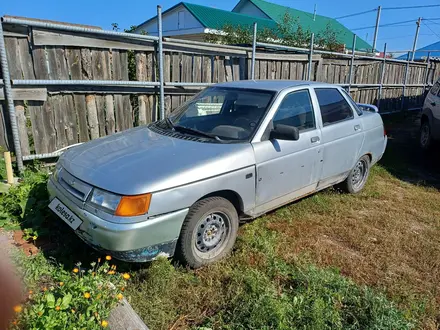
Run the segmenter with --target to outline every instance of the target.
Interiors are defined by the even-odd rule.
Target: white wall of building
[[[270,19],[269,17],[256,6],[251,2],[247,0],[241,0],[239,4],[234,8],[233,12],[239,13],[243,14],[260,18]]]
[[[170,11],[162,15],[163,27],[163,36],[174,36],[181,35],[202,33],[204,32],[204,28],[201,24],[182,4]],[[141,31],[145,31],[150,35],[157,35],[157,18],[155,18],[150,21],[138,27],[135,31],[135,33],[141,33]]]

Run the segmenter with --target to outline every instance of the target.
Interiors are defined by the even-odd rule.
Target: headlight
[[[122,196],[114,194],[98,189],[99,188],[94,188],[92,195],[90,199],[90,203],[94,205],[104,209],[118,216],[136,216],[146,214],[148,211],[151,199],[151,194],[147,194],[128,196]]]
[[[106,192],[97,188],[94,188],[90,201],[94,205],[107,210],[111,211],[111,214],[115,212],[118,206],[121,199],[121,196]]]

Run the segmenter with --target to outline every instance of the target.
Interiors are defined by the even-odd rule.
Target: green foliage
[[[17,314],[17,318],[14,322],[12,329],[100,329],[105,326],[111,309],[122,296],[122,291],[125,285],[125,281],[122,276],[114,271],[115,267],[107,262],[102,263],[98,262],[91,263],[88,269],[82,268],[79,262],[72,272],[66,270],[60,265],[49,261],[41,254],[29,258],[19,253],[16,257],[17,262],[23,273],[26,284],[30,290],[27,302],[22,307],[22,311]]]
[[[267,28],[257,30],[257,42],[277,42],[283,45],[298,47],[305,47],[310,45],[311,31],[303,28],[298,18],[293,18],[287,11],[281,22],[277,23],[276,30],[271,30]],[[228,44],[248,44],[252,43],[253,35],[253,27],[245,25],[241,26],[234,26],[226,23],[221,29],[222,33],[215,33],[206,35],[205,41],[213,43]],[[315,36],[315,47],[333,51],[339,50],[343,47],[337,39],[337,32],[332,29],[330,25],[327,25],[326,29]]]
[[[231,261],[205,269],[202,273],[193,272],[175,268],[165,259],[154,261],[151,267],[138,273],[130,293],[134,307],[142,315],[149,326],[155,329],[167,329],[181,314],[196,319],[195,324],[200,327],[232,329],[409,329],[413,326],[398,309],[381,294],[363,286],[358,286],[332,269],[321,270],[311,265],[291,265],[275,257],[274,252],[265,244],[256,243],[265,240],[265,235],[270,241],[272,234],[264,235],[255,240],[254,246],[240,252],[233,258],[244,258],[254,253],[263,252],[268,262],[261,268]]]
[[[44,233],[44,222],[46,218],[50,216],[49,211],[47,207],[48,203],[48,198],[46,185],[48,174],[37,169],[28,169],[24,172],[21,184],[11,187],[7,193],[3,194],[0,200],[0,227],[19,225],[28,228],[34,228],[32,230],[24,233],[29,236],[38,236]]]

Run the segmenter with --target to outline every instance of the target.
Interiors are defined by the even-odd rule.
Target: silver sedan
[[[178,108],[166,119],[149,125],[135,128],[73,147],[62,155],[48,184],[51,200],[49,207],[89,245],[122,260],[137,262],[149,261],[161,256],[175,256],[191,267],[195,268],[217,261],[231,251],[235,241],[240,219],[253,219],[267,212],[305,196],[336,184],[345,191],[355,193],[361,191],[367,180],[370,168],[379,160],[385,151],[387,140],[381,117],[374,106],[356,104],[344,89],[334,85],[297,81],[240,81],[215,85],[206,89]]]

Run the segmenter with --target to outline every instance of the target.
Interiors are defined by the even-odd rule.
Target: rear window
[[[432,95],[436,95],[439,92],[440,88],[440,83],[438,82],[437,81],[431,89],[430,92]]]

